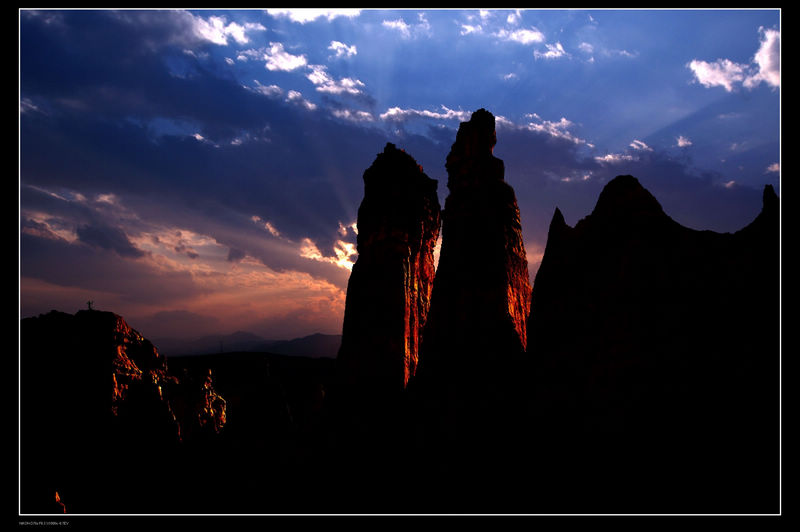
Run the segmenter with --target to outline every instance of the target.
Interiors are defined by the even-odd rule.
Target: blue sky
[[[393,142],[416,158],[430,177],[438,180],[441,201],[447,193],[444,163],[459,123],[481,106],[497,116],[497,156],[505,160],[506,180],[516,189],[533,280],[546,243],[547,226],[557,206],[571,225],[590,212],[603,185],[616,175],[633,174],[654,194],[671,217],[688,227],[733,233],[759,214],[763,185],[772,184],[780,194],[780,10],[442,10],[24,11],[20,12],[20,312],[23,317],[55,309],[73,312],[92,299],[97,307],[122,314],[147,337],[188,336],[246,330],[272,338],[340,332],[347,278],[355,257],[355,220],[363,192],[362,174],[387,142]]]

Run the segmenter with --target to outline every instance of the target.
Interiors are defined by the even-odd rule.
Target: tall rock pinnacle
[[[504,163],[492,154],[496,139],[494,116],[483,108],[473,113],[469,121],[461,123],[446,163],[449,193],[443,211],[441,252],[433,290],[430,313],[424,336],[420,364],[420,388],[451,396],[445,401],[464,406],[463,412],[472,409],[471,400],[483,401],[505,386],[494,377],[508,374],[509,365],[525,351],[527,340],[526,326],[531,290],[518,206],[513,188],[504,181]]]
[[[337,359],[344,386],[346,390],[373,393],[392,393],[403,390],[417,368],[420,335],[428,313],[435,269],[433,251],[438,237],[440,224],[440,207],[436,191],[438,183],[426,175],[410,155],[389,143],[364,174],[365,194],[358,212],[358,258],[353,268],[348,286],[342,343]]]

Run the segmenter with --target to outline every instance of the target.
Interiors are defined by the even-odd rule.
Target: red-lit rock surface
[[[424,333],[418,380],[415,385],[426,398],[435,398],[433,410],[440,409],[456,433],[466,426],[478,431],[479,419],[492,422],[499,417],[497,410],[510,386],[508,377],[516,374],[515,366],[525,351],[527,334],[526,330],[531,290],[518,206],[513,188],[504,179],[504,163],[493,155],[496,138],[494,116],[483,108],[472,114],[470,121],[461,123],[456,139],[446,160],[449,193],[443,210],[441,252],[433,288],[429,317]]]
[[[440,209],[437,193],[437,182],[429,178],[411,156],[389,143],[364,174],[364,197],[358,212],[358,258],[353,268],[348,286],[342,341],[337,361],[342,379],[342,389],[349,393],[367,393],[358,400],[370,401],[370,394],[402,392],[417,369],[421,332],[427,318],[434,275],[434,251],[440,228]]]
[[[204,424],[216,434],[225,423],[224,402],[215,392],[211,381],[183,382],[170,373],[166,360],[153,345],[121,317],[111,312],[85,310],[72,315],[55,311],[21,321],[21,498],[23,511],[36,511],[51,505],[55,492],[70,512],[147,511],[131,505],[142,490],[153,490],[154,495],[166,488],[152,471],[169,468],[168,459],[189,434],[198,434]],[[180,417],[174,407],[180,405]]]

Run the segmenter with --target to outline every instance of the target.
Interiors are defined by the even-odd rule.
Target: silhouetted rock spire
[[[440,212],[436,181],[428,177],[412,157],[388,142],[384,150],[364,173],[365,193],[358,214],[358,258],[353,268],[348,286],[342,341],[338,359],[343,391],[368,393],[360,399],[369,402],[369,394],[395,393],[404,390],[409,379],[416,372],[421,332],[427,317],[434,274],[434,248],[439,234]]]
[[[504,181],[504,163],[492,154],[496,139],[494,116],[483,108],[472,114],[470,121],[461,123],[446,163],[449,193],[443,213],[441,253],[433,289],[430,314],[424,334],[419,373],[420,393],[437,402],[452,422],[463,427],[472,423],[471,416],[483,416],[498,406],[498,395],[503,395],[507,386],[506,379],[514,362],[524,353],[526,345],[526,322],[529,309],[530,286],[519,212],[513,188]]]

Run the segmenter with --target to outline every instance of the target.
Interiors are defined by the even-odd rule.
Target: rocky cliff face
[[[369,394],[401,392],[415,373],[418,363],[421,332],[427,318],[434,275],[434,251],[440,228],[440,207],[436,192],[437,182],[428,177],[412,157],[392,144],[387,144],[384,150],[364,173],[365,194],[358,212],[358,258],[353,268],[348,287],[341,348],[337,357],[345,389],[368,394],[360,399],[368,401]]]
[[[578,470],[597,478],[617,477],[616,487],[659,479],[650,495],[674,502],[673,509],[712,511],[717,508],[764,509],[768,502],[776,501],[779,327],[778,242],[778,200],[770,186],[765,189],[763,211],[751,225],[732,235],[686,229],[666,215],[655,198],[633,176],[619,176],[605,186],[592,213],[570,228],[557,208],[551,223],[545,254],[534,284],[528,331],[528,350],[531,361],[532,440],[537,453],[551,457],[556,478]],[[652,499],[635,501],[655,509],[659,505]],[[633,488],[626,494],[641,497]]]

